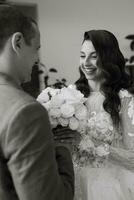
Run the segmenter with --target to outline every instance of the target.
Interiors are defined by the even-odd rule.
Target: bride
[[[96,141],[100,141],[100,139],[103,134],[112,135],[113,137],[110,145],[108,145],[109,151],[108,157],[102,161],[98,160],[98,158],[91,160],[90,155],[86,154],[85,162],[81,162],[85,156],[80,148],[74,153],[75,155],[74,165],[76,174],[76,192],[75,198],[78,200],[130,200],[134,199],[134,97],[132,93],[132,84],[129,76],[125,72],[125,63],[124,58],[119,48],[117,40],[113,34],[104,30],[90,30],[92,31],[85,32],[80,54],[80,79],[76,82],[76,86],[88,99],[86,103],[88,109],[90,128],[87,132],[87,134],[92,134],[95,139],[94,133],[99,132],[99,135]]]
[[[89,126],[87,132],[82,135],[79,145],[74,145],[75,149],[72,156],[74,164],[75,176],[75,200],[134,200],[134,87],[132,87],[132,81],[129,76],[125,71],[125,61],[118,44],[117,40],[113,34],[105,30],[93,30],[85,32],[80,54],[80,77],[75,84],[77,89],[81,91],[87,99],[86,104],[88,111],[88,122]],[[99,155],[89,153],[89,147],[91,146],[91,142],[97,146],[106,147],[99,149]]]

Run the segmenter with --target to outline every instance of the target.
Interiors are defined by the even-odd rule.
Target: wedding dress
[[[134,170],[125,168],[120,161],[115,161],[109,158],[105,159],[104,162],[96,163],[91,160],[87,154],[87,158],[79,148],[73,152],[73,158],[75,174],[75,200],[134,200]],[[92,130],[90,131],[94,131],[99,128],[100,135],[107,131],[107,134],[110,130],[114,137],[112,144],[115,147],[119,147],[124,148],[123,138],[127,139],[126,144],[128,141],[128,151],[134,151],[134,97],[129,93],[125,90],[120,91],[121,105],[120,116],[121,120],[121,124],[119,129],[117,131],[113,124],[110,115],[103,109],[103,105],[104,97],[100,92],[92,92],[86,103],[88,110],[88,115],[89,121],[93,127],[93,122],[95,122]]]

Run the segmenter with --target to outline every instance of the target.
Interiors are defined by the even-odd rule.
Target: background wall
[[[74,82],[79,76],[78,70],[79,62],[79,53],[82,40],[84,32],[91,29],[106,29],[114,33],[118,40],[122,51],[125,57],[129,57],[131,54],[129,47],[129,41],[125,39],[125,36],[129,34],[134,34],[134,0],[26,0],[24,2],[37,3],[39,14],[38,12],[39,25],[41,33],[41,43],[42,45],[40,53],[41,57],[41,61],[46,65],[47,69],[51,68],[55,68],[58,70],[58,74],[59,78],[66,78],[68,81],[68,83]],[[23,2],[22,0],[14,0],[14,2]]]

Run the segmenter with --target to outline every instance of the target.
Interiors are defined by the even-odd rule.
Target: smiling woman
[[[134,167],[134,155],[133,151],[134,147],[134,124],[134,102],[133,81],[129,75],[125,71],[125,60],[119,48],[118,42],[114,35],[110,32],[105,30],[93,30],[85,32],[80,54],[80,77],[75,83],[78,90],[82,92],[87,99],[86,104],[88,111],[88,121],[87,130],[82,134],[81,140],[74,153],[73,158],[76,182],[75,199],[78,200],[84,199],[89,200],[118,200],[116,199],[125,200],[130,200],[134,199],[134,175],[133,171]]]
[[[89,40],[85,40],[83,44],[81,49],[80,62],[81,69],[85,75],[88,80],[91,80],[100,78],[99,68],[97,66],[97,62],[98,56],[96,51],[91,41]]]

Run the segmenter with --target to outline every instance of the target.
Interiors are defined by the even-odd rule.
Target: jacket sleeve
[[[23,106],[16,111],[9,121],[6,135],[5,140],[5,155],[8,160],[8,167],[10,171],[14,184],[17,194],[20,200],[30,200],[28,199],[37,200],[72,200],[74,191],[74,178],[73,167],[70,154],[66,147],[60,146],[55,148],[50,125],[47,112],[39,103],[33,102]]]

